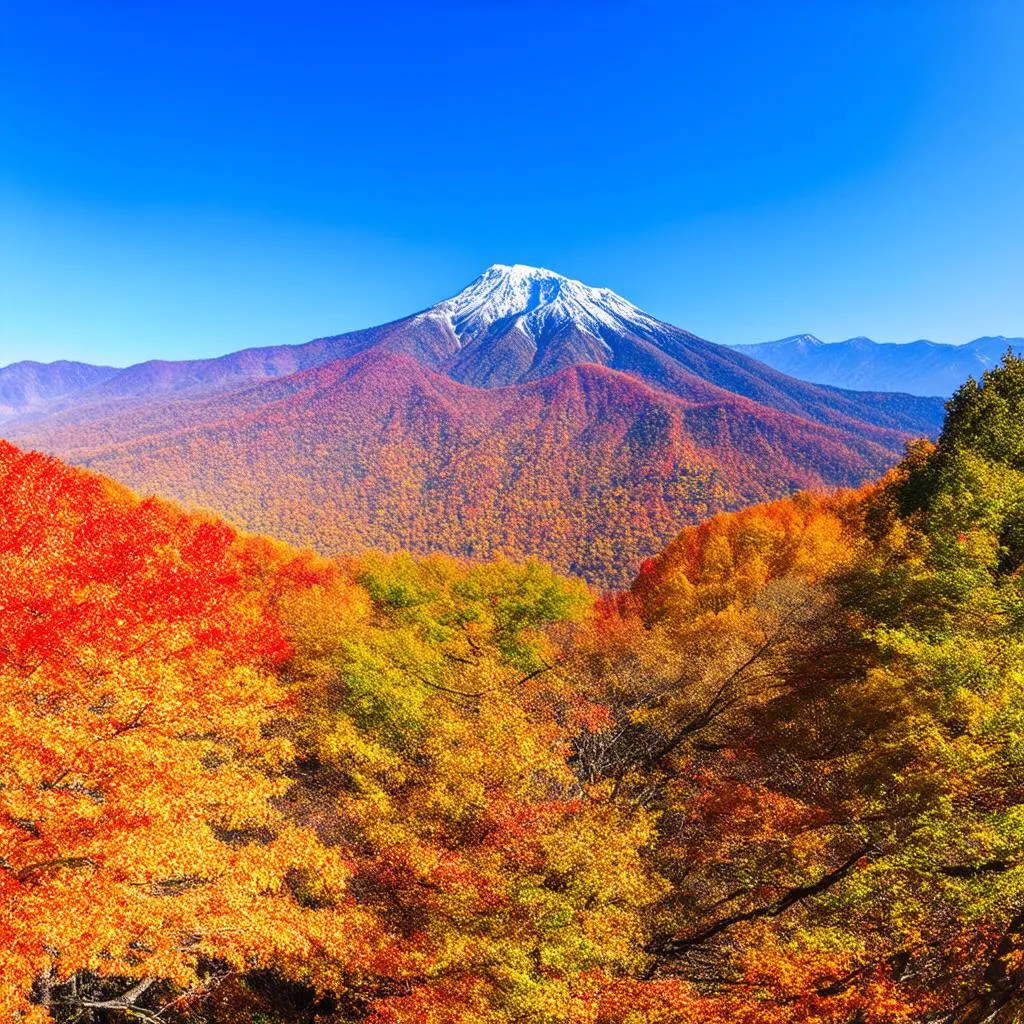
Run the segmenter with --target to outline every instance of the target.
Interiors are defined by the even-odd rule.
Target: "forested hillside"
[[[600,586],[626,586],[643,559],[657,552],[683,526],[719,511],[782,496],[798,488],[854,484],[885,472],[906,438],[897,431],[868,426],[857,436],[710,387],[701,402],[688,402],[626,374],[591,364],[569,367],[548,378],[509,388],[482,389],[459,384],[403,356],[374,351],[234,394],[182,409],[168,404],[159,423],[139,428],[136,414],[63,429],[54,447],[136,489],[215,510],[240,526],[335,555],[375,549],[454,553],[475,558],[535,556]],[[192,415],[200,421],[178,427],[175,417]]]
[[[536,562],[466,564],[445,557],[373,556],[334,562],[185,513],[44,457],[0,445],[0,868],[0,1005],[8,1020],[92,1024],[146,1020],[180,1024],[727,1024],[1012,1023],[1024,1009],[1024,591],[1024,363],[1012,359],[955,395],[939,444],[920,443],[880,484],[828,496],[804,495],[716,517],[682,532],[623,593],[600,598]]]

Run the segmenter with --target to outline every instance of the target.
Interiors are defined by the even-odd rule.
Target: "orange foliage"
[[[748,603],[765,585],[791,575],[815,583],[850,562],[860,546],[864,503],[871,489],[823,494],[802,492],[791,498],[712,517],[698,525],[684,529],[660,554],[644,563],[630,593],[643,617],[648,621],[670,614],[679,618],[722,609],[734,603]]]
[[[341,886],[347,870],[314,836],[287,823],[273,808],[273,797],[283,791],[290,746],[265,734],[289,699],[272,670],[290,651],[260,592],[248,586],[233,531],[220,523],[190,518],[157,501],[140,502],[111,483],[0,443],[0,743],[6,755],[0,770],[0,965],[5,1012],[42,1014],[26,1001],[34,983],[44,1006],[50,990],[82,970],[132,979],[169,978],[186,988],[199,982],[197,971],[205,957],[248,966],[330,954],[347,960],[365,927],[354,914],[345,936],[295,902],[286,881],[296,866],[316,865],[328,885]]]

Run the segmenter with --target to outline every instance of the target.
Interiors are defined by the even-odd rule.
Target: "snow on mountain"
[[[645,335],[663,326],[657,320],[609,289],[592,287],[549,270],[520,264],[494,264],[457,295],[439,303],[421,315],[446,319],[459,340],[478,339],[515,328],[539,344],[553,335],[569,329],[585,332],[604,342],[606,333],[628,331]]]

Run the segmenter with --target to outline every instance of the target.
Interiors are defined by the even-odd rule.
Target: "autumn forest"
[[[1012,357],[955,393],[937,442],[914,441],[895,470],[855,490],[808,492],[712,517],[684,529],[621,590],[600,591],[536,562],[390,554],[326,557],[130,491],[97,474],[0,443],[0,893],[0,1014],[22,1024],[513,1024],[863,1024],[1012,1022],[1024,1009],[1024,365]]]

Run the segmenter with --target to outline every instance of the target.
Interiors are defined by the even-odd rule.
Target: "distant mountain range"
[[[536,555],[599,584],[619,584],[630,578],[639,562],[696,518],[804,488],[854,484],[880,473],[897,459],[907,438],[938,431],[942,401],[903,394],[862,393],[800,382],[738,352],[657,320],[614,293],[533,267],[495,265],[453,298],[398,321],[301,345],[248,349],[215,359],[143,363],[119,371],[96,367],[39,380],[20,408],[11,401],[0,431],[19,445],[38,447],[112,475],[135,488],[209,506],[244,526],[336,553],[375,547],[440,550],[479,557]],[[26,372],[17,365],[0,371],[0,382]]]
[[[923,396],[950,396],[970,375],[978,379],[983,372],[998,363],[1005,352],[1011,348],[1018,354],[1024,351],[1024,338],[982,337],[961,345],[950,345],[921,340],[903,344],[879,343],[865,337],[858,337],[835,343],[826,343],[812,335],[804,334],[765,343],[733,346],[734,350],[754,358],[779,371],[813,383],[872,391],[894,391]]]
[[[31,361],[22,361],[0,369],[0,423],[4,419],[23,413],[46,409],[52,402],[81,392],[108,379],[119,372],[116,368],[86,364],[78,362],[60,361],[47,364]]]

